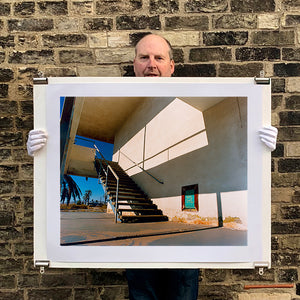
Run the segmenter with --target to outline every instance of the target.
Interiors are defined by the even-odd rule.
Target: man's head
[[[153,34],[148,34],[140,40],[137,44],[135,48],[135,58],[133,63],[135,75],[138,77],[169,77],[173,74],[174,70],[174,61],[172,55],[172,51],[171,46],[167,40],[157,35]]]

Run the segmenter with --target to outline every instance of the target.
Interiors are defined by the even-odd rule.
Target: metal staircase
[[[95,165],[97,172],[105,191],[107,197],[114,211],[116,219],[122,222],[153,222],[168,221],[168,217],[162,214],[162,212],[147,196],[116,162],[108,161],[104,159],[95,159]]]

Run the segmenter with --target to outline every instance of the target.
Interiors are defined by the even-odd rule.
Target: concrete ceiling
[[[111,97],[107,98],[103,97],[89,98],[84,98],[84,101],[77,130],[77,135],[110,143],[114,143],[114,138],[118,130],[128,117],[146,98],[140,98],[136,97],[132,98],[116,97]]]

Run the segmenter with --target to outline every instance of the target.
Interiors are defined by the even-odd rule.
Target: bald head
[[[137,44],[135,48],[134,70],[136,77],[169,77],[173,74],[174,70],[174,62],[172,58],[172,49],[170,44],[167,40],[160,36],[153,34],[148,34],[140,40]]]

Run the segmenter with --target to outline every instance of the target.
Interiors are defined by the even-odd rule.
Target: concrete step
[[[159,215],[141,215],[137,216],[120,216],[121,223],[122,222],[126,223],[130,223],[155,222],[164,221],[168,221],[168,217],[167,216]]]

